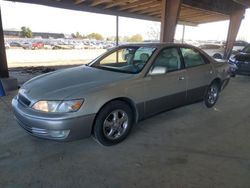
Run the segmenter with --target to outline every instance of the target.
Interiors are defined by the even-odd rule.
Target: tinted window
[[[168,72],[181,69],[181,62],[179,54],[177,49],[175,48],[168,48],[163,50],[162,50],[157,57],[153,66],[154,67],[165,67],[167,71]]]
[[[250,53],[250,45],[248,46],[247,46],[241,51],[245,53]]]
[[[202,56],[199,51],[195,50],[196,49],[186,48],[181,48],[181,51],[184,59],[185,67],[192,67],[205,64],[205,62]]]

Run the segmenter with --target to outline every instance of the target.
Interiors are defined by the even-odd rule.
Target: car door
[[[185,47],[181,48],[180,47],[181,52],[184,62],[187,73],[187,102],[190,103],[198,101],[203,99],[207,88],[211,82],[213,78],[213,68],[208,59],[196,49]]]
[[[186,102],[186,89],[187,85],[186,76],[186,71],[182,62],[180,56],[180,52],[178,48],[166,48],[161,50],[155,60],[151,67],[149,72],[145,78],[145,88],[144,92],[145,100],[145,115],[148,116],[158,113],[162,111],[182,105]]]

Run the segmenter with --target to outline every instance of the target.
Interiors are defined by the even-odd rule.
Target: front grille
[[[27,99],[27,98],[20,94],[18,96],[18,101],[26,106],[29,106],[31,102],[31,101]]]

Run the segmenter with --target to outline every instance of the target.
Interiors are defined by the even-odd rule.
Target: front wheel
[[[132,111],[129,105],[121,101],[115,101],[108,103],[98,114],[95,123],[93,132],[94,134],[95,139],[101,144],[107,146],[117,144],[125,139],[128,135],[132,127],[133,121],[133,116]]]
[[[205,105],[209,108],[213,107],[216,103],[218,99],[219,95],[219,84],[215,83],[213,83],[208,87],[207,92],[205,96]]]

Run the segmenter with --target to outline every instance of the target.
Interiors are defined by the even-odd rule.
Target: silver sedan
[[[16,118],[20,126],[26,130],[29,134],[42,138],[57,140],[70,140],[87,137],[93,135],[98,142],[104,145],[111,145],[119,143],[126,138],[131,130],[132,125],[145,118],[166,110],[168,110],[179,106],[204,100],[207,107],[212,107],[216,102],[219,96],[220,91],[226,86],[230,78],[228,64],[221,62],[217,62],[209,57],[206,53],[190,45],[156,43],[158,44],[141,44],[125,45],[117,47],[105,53],[91,62],[89,64],[45,74],[34,78],[24,84],[19,91],[17,96],[13,99],[12,104]]]

